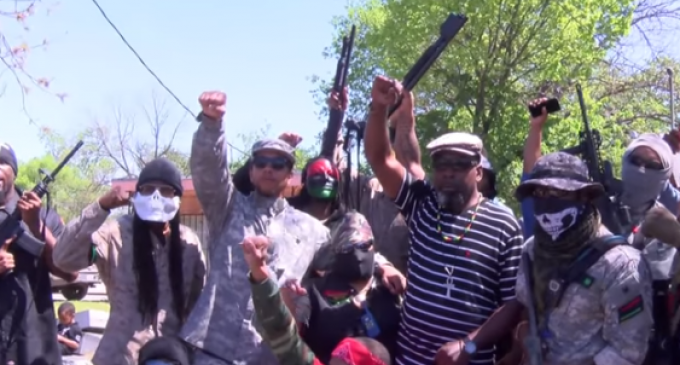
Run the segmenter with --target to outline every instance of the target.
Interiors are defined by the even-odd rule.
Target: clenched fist
[[[380,107],[389,107],[396,104],[402,93],[403,87],[400,82],[388,78],[384,76],[377,76],[373,82],[371,94],[373,105]]]
[[[295,133],[289,132],[283,132],[278,138],[283,141],[287,143],[292,147],[295,148],[300,144],[302,140],[301,136]]]
[[[227,96],[225,93],[218,91],[203,92],[199,98],[199,102],[201,106],[203,114],[210,118],[216,120],[221,121],[225,113],[226,107]]]
[[[126,191],[120,186],[116,186],[99,198],[99,203],[100,207],[105,210],[109,211],[116,208],[123,207],[128,205],[130,200],[130,193]]]

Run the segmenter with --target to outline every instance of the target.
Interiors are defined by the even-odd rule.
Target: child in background
[[[79,349],[83,334],[81,329],[75,319],[75,306],[69,302],[63,302],[58,308],[58,317],[59,323],[57,327],[58,332],[57,337],[61,350],[61,355],[70,355],[77,354]]]

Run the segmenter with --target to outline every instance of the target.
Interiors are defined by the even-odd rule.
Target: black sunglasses
[[[470,169],[479,165],[479,160],[473,159],[437,159],[432,162],[433,169],[437,170],[450,169],[456,171],[466,171]]]
[[[641,157],[642,156],[631,155],[629,158],[630,163],[638,167],[644,167],[645,169],[658,170],[663,170],[663,166],[660,162],[654,161],[650,161],[645,158]]]
[[[269,166],[274,170],[279,171],[291,167],[290,161],[284,157],[275,157],[255,156],[252,161],[253,166],[259,169],[263,169]]]

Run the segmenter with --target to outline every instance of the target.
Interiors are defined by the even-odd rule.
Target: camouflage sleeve
[[[118,224],[104,224],[110,213],[100,207],[98,201],[87,206],[81,213],[79,217],[73,219],[64,229],[62,233],[58,238],[53,250],[52,257],[56,267],[66,272],[77,272],[95,263],[100,270],[100,275],[105,275],[105,263],[108,259],[110,230],[116,228]]]
[[[268,279],[260,283],[251,283],[252,297],[257,319],[262,328],[262,333],[265,343],[270,346],[280,365],[310,365],[314,364],[314,355],[301,338],[298,333],[294,318],[284,303],[279,292],[278,286],[274,280]]]
[[[603,282],[605,289],[601,301],[605,315],[602,333],[608,345],[595,356],[594,361],[596,365],[635,365],[643,363],[647,351],[649,338],[653,327],[651,278],[648,266],[641,259],[638,251],[632,252],[633,248],[627,247],[631,249],[620,256],[612,263],[613,268],[609,271]]]
[[[205,285],[206,273],[207,273],[205,256],[203,252],[200,240],[194,231],[188,227],[181,227],[182,234],[182,238],[188,245],[186,249],[191,249],[190,257],[193,264],[187,266],[191,269],[184,275],[188,275],[192,278],[187,299],[187,306],[188,314],[192,310],[200,295]]]
[[[231,201],[234,189],[228,166],[228,160],[225,146],[226,142],[222,122],[211,120],[201,113],[198,118],[201,122],[193,137],[190,159],[190,166],[194,187],[208,223],[209,237],[218,237],[224,221],[229,211],[228,207]]]

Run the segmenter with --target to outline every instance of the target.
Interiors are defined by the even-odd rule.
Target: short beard
[[[465,208],[470,199],[473,194],[466,194],[462,192],[451,192],[445,193],[441,192],[437,192],[437,199],[440,208],[446,211],[456,215],[461,214]]]

